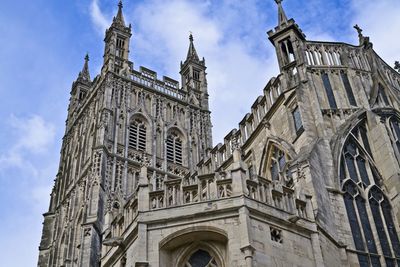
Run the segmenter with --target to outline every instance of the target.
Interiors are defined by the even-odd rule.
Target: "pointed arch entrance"
[[[160,267],[228,267],[226,264],[227,260],[226,255],[226,245],[228,240],[227,235],[223,230],[214,227],[206,226],[199,226],[183,229],[171,234],[160,242]]]

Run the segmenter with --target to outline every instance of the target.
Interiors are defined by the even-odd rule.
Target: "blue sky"
[[[3,266],[36,266],[37,252],[41,233],[42,215],[47,209],[51,187],[57,170],[71,84],[81,69],[85,53],[89,51],[91,76],[97,75],[102,62],[104,32],[116,11],[117,0],[71,0],[67,1],[31,0],[3,0],[0,12],[0,117],[0,250],[3,254],[2,261]],[[189,30],[193,32],[198,53],[206,58],[215,144],[222,141],[225,134],[236,127],[270,78],[278,73],[274,49],[266,38],[266,32],[277,24],[276,6],[273,0],[126,0],[124,9],[126,21],[132,23],[134,34],[131,43],[131,59],[137,68],[142,65],[158,71],[160,77],[166,75],[179,80],[178,71],[180,60],[184,59],[187,51]],[[365,35],[370,36],[376,51],[390,64],[400,59],[400,0],[332,0],[285,0],[283,4],[288,17],[294,17],[310,40],[335,40],[357,44],[357,35],[352,26],[357,22],[364,30]]]

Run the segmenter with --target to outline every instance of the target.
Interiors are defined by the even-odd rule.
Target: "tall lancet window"
[[[144,122],[138,119],[133,121],[129,127],[129,148],[135,149],[136,150],[145,151],[146,149],[146,126]]]
[[[342,151],[340,169],[340,178],[342,190],[344,193],[344,202],[349,221],[354,243],[354,248],[358,256],[359,263],[361,267],[367,266],[379,267],[385,264],[388,266],[395,266],[400,263],[400,247],[399,240],[392,213],[391,205],[380,187],[382,185],[380,176],[374,164],[368,139],[368,132],[362,123],[349,134]]]
[[[283,174],[284,168],[286,164],[289,159],[287,155],[280,149],[276,146],[272,145],[268,154],[267,171],[267,176],[273,181],[275,181],[282,180],[284,175]]]
[[[121,58],[125,57],[124,56],[125,40],[123,38],[119,37],[118,37],[116,41],[116,56]]]
[[[182,157],[183,159],[182,150],[182,140],[177,133],[170,133],[167,138],[166,144],[167,156],[167,161],[177,164],[182,165]]]
[[[280,42],[281,49],[283,57],[283,60],[285,65],[290,63],[294,61],[295,60],[295,56],[294,51],[290,38],[288,38]]]
[[[390,101],[385,90],[385,89],[382,84],[379,84],[378,87],[378,103],[379,103],[384,106],[388,106],[390,105]]]

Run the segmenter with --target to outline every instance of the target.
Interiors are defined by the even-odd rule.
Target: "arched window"
[[[144,122],[138,119],[132,122],[129,128],[129,148],[135,149],[136,150],[145,151],[146,149],[146,126]]]
[[[193,253],[189,259],[185,264],[184,267],[218,267],[218,265],[216,259],[210,255],[207,251],[199,249],[194,253]]]
[[[182,165],[182,141],[180,137],[176,134],[172,133],[168,135],[166,144],[167,156],[167,161],[177,164]]]
[[[268,170],[267,174],[269,178],[273,181],[283,180],[283,170],[288,160],[289,160],[286,154],[280,149],[276,146],[272,145],[270,150],[268,162],[267,166]]]
[[[341,185],[344,192],[344,201],[356,252],[358,256],[360,267],[376,266],[380,267],[383,262],[380,255],[377,253],[382,253],[386,266],[396,266],[395,261],[400,267],[400,245],[392,214],[392,210],[388,199],[383,195],[383,190],[379,187],[381,183],[379,174],[374,164],[368,139],[368,132],[362,123],[353,130],[352,130],[344,145],[341,157],[340,174]]]

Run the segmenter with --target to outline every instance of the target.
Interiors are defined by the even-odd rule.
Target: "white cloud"
[[[3,263],[4,266],[27,266],[36,262],[38,253],[37,248],[39,244],[41,229],[41,223],[42,219],[40,214],[46,211],[49,204],[52,181],[57,165],[53,158],[50,159],[49,154],[53,147],[55,136],[55,129],[54,125],[38,115],[34,115],[27,117],[18,117],[12,114],[6,122],[8,126],[4,132],[5,136],[8,141],[8,146],[1,147],[0,154],[0,181],[3,187],[13,183],[13,186],[9,188],[5,187],[7,192],[5,200],[3,195],[2,203],[5,205],[0,205],[1,213],[5,214],[0,231],[2,238],[0,241],[0,249],[8,256]],[[21,251],[24,257],[18,258],[16,251]],[[21,247],[21,243],[26,244]]]
[[[278,73],[273,47],[265,38],[266,25],[260,25],[260,20],[266,14],[257,7],[257,1],[251,0],[245,2],[236,0],[216,2],[208,1],[169,0],[171,1],[149,0],[138,5],[132,14],[126,12],[126,20],[134,25],[134,34],[131,41],[134,47],[131,51],[131,57],[137,67],[138,63],[159,71],[159,76],[166,75],[179,80],[179,62],[185,59],[188,47],[188,39],[189,31],[193,32],[197,51],[200,57],[205,57],[207,66],[210,100],[212,114],[214,143],[222,142],[225,135],[232,129],[237,127],[238,123],[246,113],[250,111],[250,107],[270,78]],[[128,20],[133,17],[133,21]]]
[[[11,119],[11,125],[14,129],[18,131],[19,138],[15,146],[19,149],[25,149],[33,153],[38,153],[46,151],[48,147],[53,141],[55,134],[55,127],[51,123],[47,123],[43,118],[37,115],[34,115],[29,118],[19,118],[12,114]]]
[[[55,126],[47,122],[41,117],[37,115],[34,115],[28,118],[19,118],[12,114],[9,121],[12,130],[13,138],[12,144],[8,149],[8,150],[0,154],[0,170],[9,167],[15,167],[22,168],[26,170],[30,170],[36,176],[38,172],[32,163],[31,163],[27,154],[42,154],[47,151],[49,147],[53,144],[55,136]]]
[[[108,27],[109,27],[110,23],[109,21],[100,9],[99,5],[98,0],[92,0],[89,11],[90,11],[90,15],[93,23],[100,34],[103,34]]]
[[[389,65],[393,66],[395,61],[400,59],[400,36],[398,33],[400,26],[400,16],[398,15],[400,12],[400,1],[396,0],[373,1],[367,0],[352,0],[352,6],[355,12],[353,22],[352,20],[352,25],[357,24],[361,26],[364,30],[363,32],[365,36],[370,36],[371,40],[374,44],[374,49]]]

